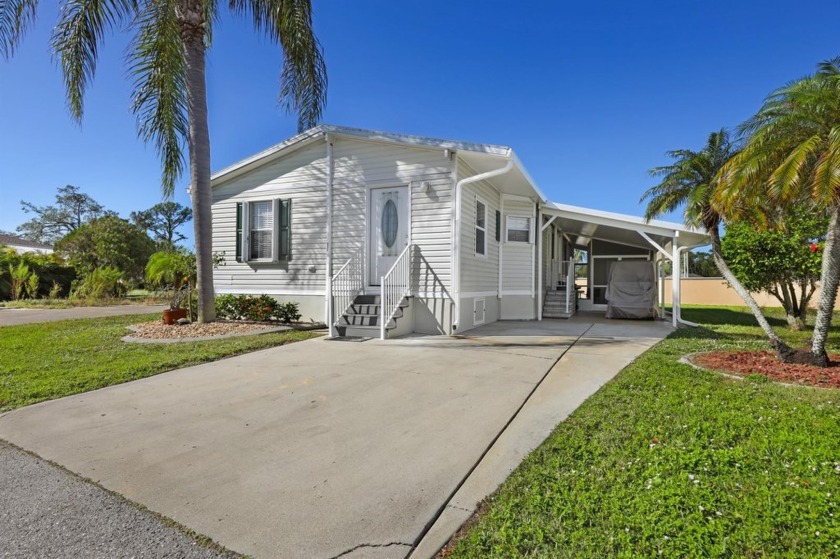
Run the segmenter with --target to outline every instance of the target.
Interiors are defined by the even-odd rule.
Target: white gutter
[[[542,238],[543,231],[541,225],[542,214],[538,204],[536,204],[533,211],[534,217],[534,244],[532,244],[532,263],[531,268],[536,277],[532,283],[532,299],[536,298],[536,317],[538,321],[542,320]],[[536,268],[534,260],[535,252],[537,257]]]
[[[452,326],[453,334],[457,333],[457,329],[460,322],[460,269],[461,235],[462,194],[463,186],[467,184],[484,180],[508,173],[514,166],[514,161],[510,158],[503,167],[462,179],[455,184],[454,200],[455,206],[454,212],[455,214],[453,238],[456,240],[453,246],[452,265],[452,279],[453,295],[455,306],[455,314]]]
[[[334,325],[334,314],[332,296],[332,208],[333,180],[334,176],[333,153],[333,147],[332,140],[329,134],[325,134],[326,148],[326,163],[327,167],[326,186],[326,249],[325,272],[325,314],[330,337],[336,337],[338,334]]]

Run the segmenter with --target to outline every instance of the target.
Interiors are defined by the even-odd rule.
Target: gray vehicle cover
[[[650,319],[658,317],[656,281],[654,263],[644,260],[622,260],[612,264],[605,296],[608,302],[606,317],[622,319]]]

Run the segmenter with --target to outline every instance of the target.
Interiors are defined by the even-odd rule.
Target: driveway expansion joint
[[[367,548],[383,548],[399,546],[407,547],[411,548],[414,544],[402,542],[390,542],[383,544],[361,544],[357,545],[338,554],[329,559],[337,559],[348,555],[360,549]]]

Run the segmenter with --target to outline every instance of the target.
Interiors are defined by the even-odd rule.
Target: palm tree
[[[816,212],[826,212],[830,217],[824,248],[820,282],[821,290],[808,362],[827,367],[828,359],[825,349],[840,276],[840,145],[840,57],[819,64],[817,73],[794,82],[772,93],[766,100],[757,114],[740,127],[747,139],[743,149],[722,171],[717,192],[713,200],[714,206],[727,215],[737,217],[746,209],[769,204],[789,208],[805,203]]]
[[[795,353],[774,331],[764,316],[755,300],[730,270],[721,253],[720,227],[723,221],[722,216],[712,207],[711,199],[716,187],[716,174],[738,151],[731,141],[728,132],[723,129],[710,134],[706,144],[700,152],[684,149],[666,152],[675,161],[670,165],[651,169],[650,174],[654,177],[661,177],[661,182],[644,193],[640,201],[649,200],[645,213],[645,219],[649,220],[684,206],[684,218],[687,225],[704,228],[710,236],[714,261],[723,276],[749,307],[760,326],[768,337],[771,345],[781,360],[789,361]]]
[[[134,34],[127,58],[130,71],[134,77],[133,110],[137,117],[139,134],[144,140],[153,142],[162,160],[162,188],[165,196],[170,197],[184,166],[183,144],[188,146],[191,200],[193,209],[199,303],[198,321],[212,321],[215,317],[212,277],[213,257],[211,234],[210,147],[207,117],[205,63],[214,25],[219,19],[217,0],[65,0],[50,43],[61,65],[70,113],[77,121],[82,119],[84,93],[95,72],[99,49],[106,32],[126,27]],[[281,45],[283,54],[280,101],[285,110],[298,114],[298,129],[303,130],[317,123],[325,104],[327,81],[322,49],[312,29],[311,0],[230,0],[228,7],[233,14],[251,18],[256,29]],[[0,0],[0,55],[10,57],[35,18],[39,0]]]

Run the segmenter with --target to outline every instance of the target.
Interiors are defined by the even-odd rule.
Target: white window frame
[[[241,252],[243,256],[243,261],[257,263],[270,263],[279,261],[280,241],[280,212],[281,198],[263,198],[243,201],[243,230]],[[251,240],[254,229],[252,227],[253,205],[259,203],[266,203],[271,202],[272,222],[271,247],[271,253],[269,257],[253,258],[251,250]]]
[[[476,195],[475,202],[474,229],[475,233],[475,240],[474,253],[476,257],[483,258],[487,258],[488,256],[487,226],[488,220],[488,205],[486,201],[480,197]],[[482,205],[484,209],[484,227],[478,225],[478,204]],[[484,241],[483,246],[483,252],[478,252],[478,231],[482,231],[484,233],[483,238]]]
[[[520,215],[506,215],[505,242],[509,243],[532,244],[534,239],[533,228],[533,221],[532,216]],[[528,241],[514,240],[510,240],[510,231],[523,231],[524,229],[511,227],[511,219],[523,219],[528,221]]]

